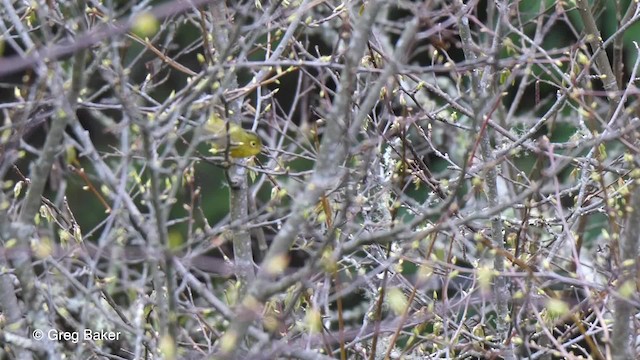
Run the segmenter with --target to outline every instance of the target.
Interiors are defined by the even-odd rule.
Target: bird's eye
[[[257,145],[255,141],[251,141],[250,145],[252,146],[250,147],[256,147]]]

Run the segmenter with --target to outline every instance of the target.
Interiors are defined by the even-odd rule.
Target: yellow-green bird
[[[262,146],[262,142],[259,136],[255,133],[244,129],[239,125],[231,122],[227,125],[225,121],[220,118],[217,114],[212,114],[204,128],[209,133],[215,136],[211,141],[212,145],[211,152],[215,154],[224,153],[229,147],[229,156],[233,158],[245,158],[257,155],[261,152]],[[228,140],[230,140],[229,146],[226,145]]]

